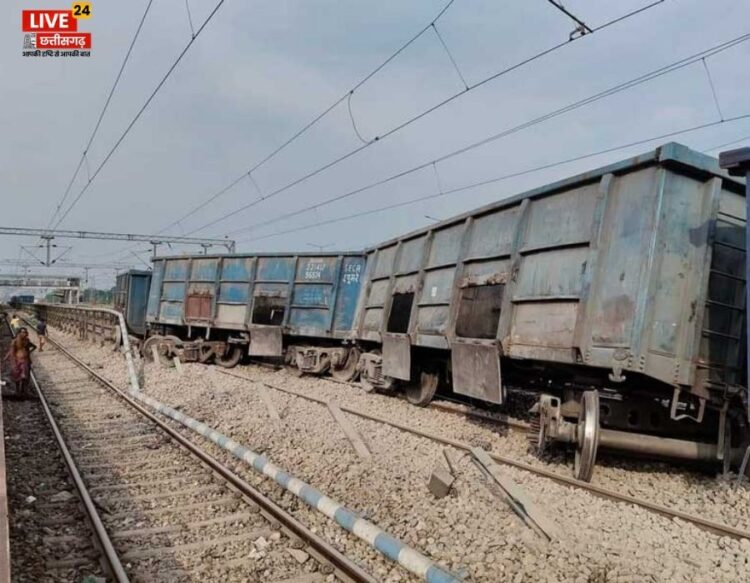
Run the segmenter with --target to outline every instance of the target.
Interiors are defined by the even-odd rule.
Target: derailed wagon
[[[148,300],[151,280],[151,271],[132,269],[117,275],[113,297],[114,308],[123,314],[129,333],[141,338],[146,332],[146,308]]]
[[[367,272],[355,324],[355,335],[361,345],[361,381],[366,390],[388,390],[401,384],[414,404],[427,404],[441,382],[452,392],[489,403],[504,404],[515,391],[539,393],[532,438],[541,450],[552,440],[576,445],[576,477],[590,479],[599,447],[698,461],[736,461],[747,441],[747,385],[744,355],[745,217],[744,183],[720,170],[716,160],[671,142],[649,153],[516,196],[395,239],[367,251]]]
[[[354,253],[309,254],[244,254],[216,256],[199,255],[155,259],[146,317],[151,332],[142,349],[148,357],[154,349],[162,357],[178,356],[184,360],[211,361],[227,367],[236,365],[244,353],[259,357],[283,357],[308,372],[316,373],[345,371],[353,378],[359,355],[353,347],[343,344],[350,337],[364,269],[365,255]],[[307,339],[314,339],[315,349],[311,351]]]

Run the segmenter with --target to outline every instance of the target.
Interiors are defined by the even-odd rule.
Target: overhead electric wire
[[[106,156],[91,176],[86,184],[73,201],[64,213],[55,224],[53,228],[57,228],[68,215],[85,193],[115,152],[141,116],[150,104],[192,45],[215,15],[223,4],[225,0],[219,0],[219,1],[208,16],[189,41],[176,59],[172,64],[145,102],[139,110]]]
[[[301,128],[276,148],[224,187],[187,213],[160,230],[159,233],[177,225],[193,215],[230,190],[246,177],[256,171],[298,139],[325,117],[345,100],[349,102],[348,107],[355,133],[363,142],[368,143],[358,132],[351,112],[350,101],[353,94],[429,30],[447,11],[456,0],[449,0],[430,22],[413,35],[394,52],[361,79],[357,83]]]
[[[725,147],[737,144],[746,141],[750,141],[750,135],[745,135],[743,137],[719,144],[702,150],[703,153],[706,153],[725,148]]]
[[[560,3],[555,0],[547,0],[548,3],[552,5],[565,15],[572,20],[578,25],[584,35],[594,31],[584,22],[567,9]]]
[[[262,200],[267,200],[335,166],[368,148],[375,143],[380,142],[457,99],[462,96],[490,82],[541,58],[584,37],[576,37],[557,44],[491,75],[456,93],[392,128],[382,134],[308,173],[267,194]],[[261,200],[255,200],[242,206],[192,230],[189,234],[197,232],[215,225],[262,202]],[[609,21],[591,30],[597,32],[660,4],[666,0],[657,0],[645,6]],[[247,172],[245,172],[215,194],[208,199],[213,201],[242,180]]]
[[[87,154],[93,142],[121,78],[123,74],[124,70],[139,36],[147,16],[152,6],[153,0],[149,0],[124,58],[114,82],[96,122],[93,130],[87,142],[75,171],[68,184],[63,196],[57,205],[47,226],[48,230],[59,212],[68,196],[82,165],[86,159]]]
[[[550,163],[480,181],[459,187],[426,195],[416,198],[340,217],[325,220],[238,241],[239,242],[251,242],[288,234],[374,214],[419,203],[444,197],[487,185],[553,168],[567,164],[659,140],[671,138],[675,136],[750,118],[750,113],[742,115],[697,125],[691,127],[654,136],[603,149]]]
[[[707,56],[716,55],[750,39],[750,32],[681,59],[577,101],[460,148],[439,157],[417,165],[366,185],[322,201],[237,230],[231,231],[226,235],[232,235],[272,224],[340,201],[414,173],[468,152],[558,116],[580,108],[610,96],[679,70],[701,61]]]

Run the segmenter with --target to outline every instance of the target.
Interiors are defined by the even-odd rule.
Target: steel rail
[[[264,512],[265,516],[278,522],[296,537],[304,541],[314,552],[313,556],[331,564],[344,581],[355,583],[378,583],[376,579],[308,528],[255,488],[238,476],[216,459],[157,417],[127,394],[127,393],[99,374],[55,340],[48,336],[48,342],[53,345],[100,384],[112,391],[129,405],[156,425],[242,494],[248,497]]]
[[[489,456],[496,461],[552,480],[566,486],[582,489],[605,499],[632,504],[672,519],[676,518],[690,523],[700,528],[721,536],[727,536],[738,539],[750,539],[750,531],[745,530],[662,505],[569,477],[547,469],[534,466],[521,461],[494,453],[488,452]],[[377,415],[369,414],[339,403],[341,410],[365,419],[385,424],[436,442],[469,452],[474,448],[471,444],[418,429]],[[321,404],[326,405],[329,400],[304,394],[294,390],[280,387],[226,370],[217,368],[216,370],[222,374],[265,386],[271,389],[289,394]]]
[[[10,558],[10,535],[8,506],[6,473],[5,454],[5,445],[3,419],[3,407],[2,400],[0,397],[0,583],[11,583]],[[2,377],[2,363],[0,360],[0,390],[3,386]],[[4,316],[0,316],[5,322],[7,325],[7,321]]]
[[[30,379],[35,389],[48,422],[52,430],[59,449],[63,457],[67,471],[73,482],[89,522],[95,538],[95,543],[105,564],[103,566],[110,576],[118,583],[129,583],[129,579],[123,567],[96,507],[78,469],[41,388],[34,373],[30,369]],[[10,330],[10,325],[5,319],[5,323]],[[11,335],[15,336],[14,332],[11,328]]]
[[[529,423],[516,419],[504,414],[494,414],[490,412],[472,410],[471,406],[461,401],[447,399],[441,395],[440,401],[436,400],[431,401],[426,407],[446,412],[452,414],[464,417],[470,417],[487,422],[499,423],[515,429],[527,431],[532,427]],[[257,360],[250,360],[251,363],[260,367],[275,370],[282,370],[283,366]],[[327,377],[322,380],[355,388],[359,388],[358,384],[330,377]]]
[[[515,429],[527,431],[532,427],[529,423],[516,419],[504,414],[494,414],[489,412],[474,410],[466,403],[456,400],[445,399],[440,397],[441,401],[435,400],[431,401],[425,408],[429,408],[439,410],[452,414],[464,417],[469,417],[488,422],[498,423]],[[360,388],[356,383],[344,381],[330,377],[323,380],[349,386],[355,388]],[[403,400],[405,397],[397,397]]]

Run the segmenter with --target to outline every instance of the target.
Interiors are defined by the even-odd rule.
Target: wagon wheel
[[[152,346],[158,346],[162,341],[164,337],[159,335],[156,335],[148,337],[141,346],[142,355],[147,361],[151,362],[153,361]]]
[[[173,348],[178,346],[182,344],[182,340],[176,336],[172,335],[166,335],[165,337],[164,335],[164,340],[170,344]]]
[[[595,465],[599,439],[599,396],[597,390],[583,392],[582,408],[577,427],[577,441],[574,465],[574,474],[576,479],[589,482],[592,477]]]
[[[227,345],[223,354],[216,354],[215,361],[219,366],[226,368],[232,368],[238,364],[242,356],[242,350],[240,346],[234,345]]]
[[[215,355],[213,347],[209,344],[199,345],[197,350],[198,354],[198,361],[203,364],[208,363]]]
[[[181,341],[176,336],[161,336],[157,335],[149,338],[144,342],[143,349],[144,356],[150,363],[154,361],[153,347],[155,347],[160,364],[166,367],[173,367],[174,365],[172,358],[175,354],[175,350],[178,343],[181,344]]]
[[[359,373],[358,366],[359,360],[362,352],[356,347],[352,347],[347,350],[345,361],[337,367],[331,366],[330,371],[333,378],[343,382],[349,382],[354,381]]]
[[[405,390],[405,394],[407,399],[411,404],[422,407],[428,405],[435,395],[439,382],[439,374],[435,369],[421,370],[417,380],[406,385]]]

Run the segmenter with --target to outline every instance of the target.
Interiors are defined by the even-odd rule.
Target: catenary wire
[[[267,200],[280,194],[339,164],[381,141],[395,134],[466,94],[526,65],[562,48],[583,37],[577,37],[556,44],[523,60],[493,74],[471,85],[467,89],[463,89],[414,116],[388,130],[382,134],[308,173],[267,194],[263,200]],[[252,201],[190,231],[189,235],[213,226],[260,203],[262,201]],[[594,28],[593,32],[599,31],[663,3],[666,0],[658,0]],[[223,194],[229,190],[244,177],[245,172],[219,191]],[[215,200],[219,196],[211,195],[210,200]]]
[[[156,232],[160,234],[180,224],[232,189],[244,179],[249,176],[260,193],[260,189],[252,177],[253,173],[293,143],[313,127],[344,101],[347,101],[347,105],[354,132],[363,143],[367,143],[358,130],[351,109],[351,96],[360,88],[430,29],[447,11],[456,0],[449,0],[430,22],[413,35],[394,52],[361,79],[343,95],[337,99],[280,145],[242,174],[238,176],[228,184],[188,212]],[[112,255],[116,253],[108,252],[96,256]],[[264,198],[261,193],[260,201]]]
[[[189,232],[191,234],[209,227],[239,212],[243,211],[304,181],[355,154],[376,142],[385,138],[466,93],[465,89],[428,110],[392,129],[382,136],[376,137],[355,150],[303,177],[290,184],[271,192],[236,210],[208,224],[203,225]],[[334,103],[330,107],[278,149],[248,171],[239,176],[205,201],[158,232],[162,232],[179,224],[233,188],[255,169],[273,156],[344,100],[349,98],[352,93],[347,93]],[[568,44],[574,39],[569,39],[508,68],[494,74],[472,85],[468,90],[472,90]],[[361,86],[427,30],[431,27],[450,6],[452,2],[449,2],[432,22],[425,27],[388,59],[355,86],[355,89]],[[657,0],[596,27],[594,31],[601,30],[648,10],[664,2],[664,0]],[[366,141],[360,136],[361,141]]]
[[[68,215],[85,193],[101,171],[106,165],[135,124],[147,108],[195,41],[213,18],[218,12],[226,0],[219,0],[219,1],[208,16],[189,41],[136,114],[95,171],[89,180],[67,209],[54,225],[56,229]]]
[[[269,225],[348,198],[401,178],[483,146],[553,118],[668,74],[677,71],[701,61],[706,56],[718,54],[750,39],[750,32],[664,66],[557,109],[473,143],[434,159],[417,165],[366,185],[300,209],[281,214],[276,217],[226,233],[230,236],[250,230]]]
[[[351,113],[350,101],[353,94],[429,30],[447,11],[456,0],[449,0],[430,22],[413,35],[394,52],[361,79],[345,93],[333,102],[321,112],[276,148],[224,187],[185,214],[162,229],[158,233],[168,230],[201,210],[230,190],[240,182],[248,174],[252,174],[284,150],[312,128],[343,102],[347,101],[354,131],[363,143],[368,143],[358,132]]]
[[[724,142],[720,144],[709,147],[703,150],[702,152],[705,153],[711,152],[722,149],[728,146],[734,145],[746,141],[750,141],[750,135],[746,135],[742,137],[728,142]]]
[[[750,113],[739,116],[702,124],[646,138],[607,148],[523,170],[499,176],[443,191],[422,196],[417,198],[343,216],[316,222],[260,236],[244,239],[237,242],[251,242],[288,234],[370,215],[385,211],[412,205],[417,203],[449,196],[510,179],[554,168],[571,163],[633,147],[651,142],[670,138],[680,135],[726,124],[750,118]],[[712,148],[704,151],[709,151],[718,148]],[[750,136],[742,139],[750,139]]]
[[[560,3],[555,0],[547,0],[548,3],[552,5],[557,9],[564,14],[578,25],[578,26],[584,34],[588,33],[593,32],[591,28],[583,21],[567,9]]]
[[[90,149],[121,78],[142,29],[147,16],[152,6],[153,0],[149,0],[124,58],[114,82],[96,122],[93,130],[87,142],[75,171],[68,184],[63,196],[57,205],[48,223],[47,228],[48,230],[66,200]]]

